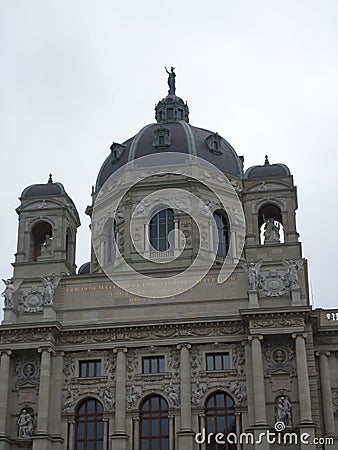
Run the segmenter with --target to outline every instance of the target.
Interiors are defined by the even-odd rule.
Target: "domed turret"
[[[289,168],[285,165],[280,163],[272,164],[272,166],[269,162],[267,154],[265,157],[265,161],[264,165],[259,165],[253,166],[247,169],[245,173],[244,178],[249,179],[260,178],[283,177],[291,175]]]
[[[67,194],[62,183],[54,182],[50,173],[47,184],[34,184],[24,189],[20,197],[21,203],[16,210],[19,216],[18,249],[15,256],[14,271],[14,277],[37,276],[44,276],[50,274],[75,273],[76,269],[75,261],[76,231],[80,224],[79,216],[73,201]]]

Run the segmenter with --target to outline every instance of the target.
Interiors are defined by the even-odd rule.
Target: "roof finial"
[[[52,184],[53,183],[52,174],[50,173],[49,175],[48,184]]]
[[[265,165],[270,165],[268,158],[268,155],[265,155]]]
[[[165,69],[168,74],[168,81],[169,89],[168,93],[169,95],[171,94],[175,95],[175,89],[176,91],[175,84],[175,79],[176,75],[174,71],[175,69],[172,65],[170,73],[165,66]]]

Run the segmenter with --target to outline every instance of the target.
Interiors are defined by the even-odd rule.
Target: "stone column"
[[[149,230],[149,222],[145,222],[144,225],[144,250],[145,252],[149,252],[150,250]]]
[[[242,450],[242,445],[240,442],[241,427],[241,415],[239,412],[235,412],[236,424],[236,432],[238,440],[237,446],[237,450]]]
[[[199,431],[203,436],[204,431],[206,434],[206,419],[205,414],[200,414],[199,417],[199,424],[200,428]],[[206,441],[202,442],[200,445],[201,450],[206,450]]]
[[[33,450],[51,450],[51,441],[49,436],[50,432],[50,422],[55,419],[54,414],[52,419],[50,415],[50,399],[51,391],[50,393],[51,373],[51,355],[54,351],[49,347],[39,348],[37,352],[41,353],[41,362],[40,375],[37,417],[37,421],[36,430],[33,437]]]
[[[251,340],[252,350],[252,362],[253,384],[254,398],[255,420],[255,425],[259,426],[267,424],[266,411],[265,387],[264,384],[264,373],[262,357],[262,353],[261,342],[263,339],[263,335],[255,335],[253,336],[249,336],[249,340]]]
[[[140,446],[140,417],[136,416],[134,416],[133,419],[133,450],[139,450]]]
[[[300,415],[300,424],[313,424],[311,410],[310,392],[307,361],[305,342],[305,334],[295,334],[295,333],[291,336],[295,339],[296,357],[297,372],[298,388],[299,399]]]
[[[180,368],[181,390],[181,431],[191,431],[192,427],[191,422],[191,387],[190,364],[190,357],[189,350],[192,346],[189,344],[184,344],[176,346],[180,351]]]
[[[41,360],[40,379],[39,388],[38,409],[38,413],[36,433],[39,434],[48,434],[49,429],[48,425],[49,413],[50,389],[51,369],[51,354],[53,350],[50,348],[41,348],[37,351],[41,354]]]
[[[52,359],[53,386],[51,394],[52,415],[53,419],[51,422],[51,432],[58,440],[58,444],[57,448],[61,448],[62,443],[61,420],[62,396],[63,369],[63,360],[64,352],[59,352],[54,354],[54,356]]]
[[[9,381],[10,377],[10,356],[12,352],[9,350],[1,350],[0,381],[0,435],[0,439],[7,436],[7,419],[9,415],[8,412]],[[2,440],[0,440],[0,449],[9,448],[9,444]]]
[[[174,415],[170,415],[168,416],[169,426],[169,450],[174,450]]]
[[[247,398],[248,420],[247,425],[250,427],[254,425],[255,421],[254,395],[253,383],[252,368],[252,352],[250,347],[250,343],[248,340],[245,344],[245,366],[246,378]]]
[[[75,426],[75,420],[71,419],[72,420],[68,420],[68,450],[73,450],[74,448],[74,444]]]
[[[189,350],[192,346],[189,344],[180,344],[176,347],[180,350],[180,378],[181,400],[181,426],[178,435],[179,445],[177,450],[193,450],[193,438],[194,434],[192,431],[191,397],[191,385],[190,362],[190,355]]]
[[[323,410],[324,423],[325,427],[325,436],[335,436],[334,410],[333,412],[332,394],[328,357],[330,356],[330,351],[320,353],[318,351],[315,355],[319,356],[320,368],[320,379],[322,400]]]
[[[116,348],[113,350],[116,355],[116,392],[115,415],[115,428],[114,432],[111,437],[114,441],[111,447],[115,450],[126,450],[128,437],[126,433],[126,358],[127,348],[122,347],[120,348]]]
[[[105,417],[101,420],[103,420],[103,427],[104,425],[103,434],[103,450],[108,450],[108,418]]]

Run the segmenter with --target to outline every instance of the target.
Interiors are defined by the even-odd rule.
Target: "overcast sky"
[[[154,105],[167,94],[165,66],[176,66],[177,94],[189,103],[191,124],[219,132],[245,159],[245,167],[264,163],[264,155],[268,153],[270,163],[282,162],[289,166],[298,189],[298,205],[297,221],[304,255],[309,261],[310,275],[315,307],[337,307],[337,255],[338,215],[337,211],[338,95],[338,6],[337,0],[259,0],[171,1],[57,0],[0,0],[0,74],[1,224],[0,278],[10,277],[16,248],[18,197],[27,185],[47,181],[50,171],[55,181],[61,181],[78,208],[82,223],[78,235],[77,265],[89,260],[89,219],[83,212],[91,200],[90,193],[100,167],[107,155],[112,142],[122,142],[137,133],[142,126],[154,121]]]

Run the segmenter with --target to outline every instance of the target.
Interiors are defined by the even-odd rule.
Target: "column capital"
[[[304,332],[300,332],[298,333],[292,333],[292,335],[291,335],[293,339],[296,339],[298,337],[302,337],[302,338],[306,339],[307,335],[308,334]]]
[[[320,356],[324,356],[329,357],[331,353],[330,351],[316,351],[315,354],[315,356],[320,357]]]
[[[55,355],[56,353],[54,349],[48,346],[44,347],[42,347],[38,348],[38,353],[42,353],[41,354],[46,351],[47,352],[51,354]]]
[[[262,341],[264,337],[262,336],[264,335],[258,334],[256,335],[252,335],[248,336],[248,339],[250,342],[254,340],[255,339],[259,339],[257,340]]]
[[[117,354],[119,352],[127,353],[128,352],[128,348],[126,347],[116,347],[113,349],[113,353]]]
[[[6,355],[10,356],[12,355],[12,351],[8,349],[3,349],[1,350],[0,351],[0,356],[4,355],[2,354],[8,354]]]
[[[133,416],[132,419],[134,421],[140,421],[140,417],[138,416]]]
[[[183,348],[187,348],[188,350],[192,348],[190,347],[192,347],[190,343],[181,343],[183,344],[178,344],[177,347],[178,350],[181,350]]]

